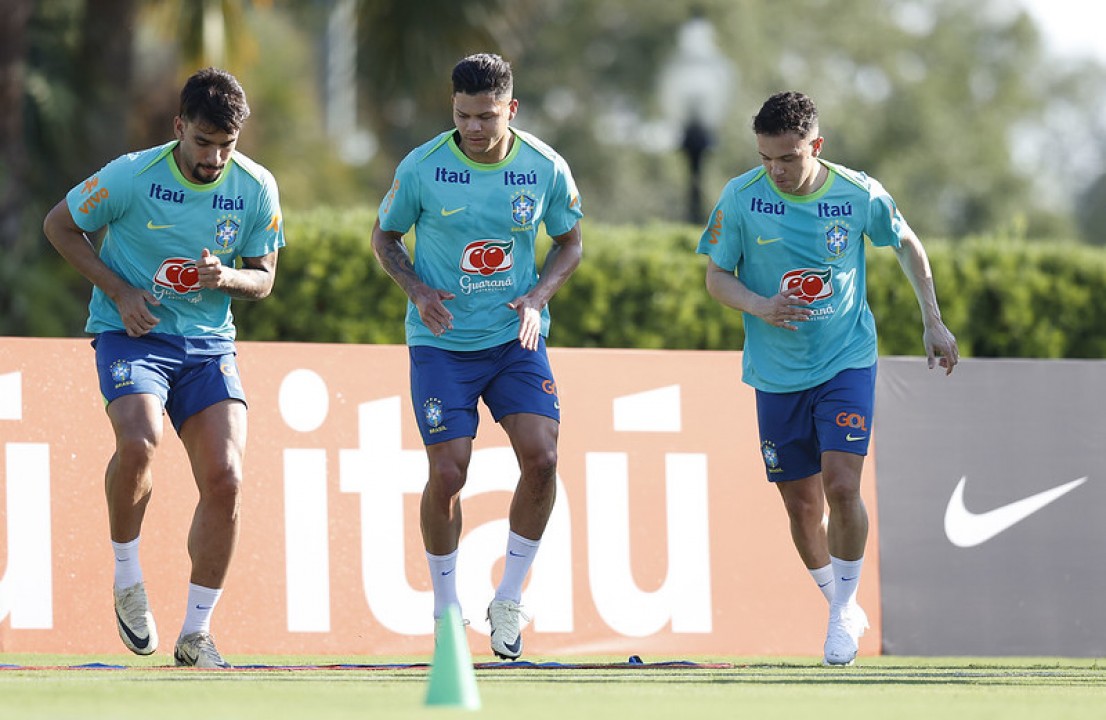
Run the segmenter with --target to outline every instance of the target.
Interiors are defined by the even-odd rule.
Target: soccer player
[[[180,94],[179,115],[173,120],[174,141],[120,157],[74,188],[46,215],[44,233],[60,254],[94,285],[86,330],[93,335],[99,382],[117,444],[106,470],[106,491],[111,539],[115,554],[114,593],[117,627],[124,644],[136,654],[149,655],[158,647],[158,633],[148,603],[139,556],[140,532],[152,489],[151,463],[163,436],[163,411],[167,413],[186,450],[199,494],[187,543],[192,563],[187,610],[174,652],[175,664],[207,668],[228,666],[215,647],[210,631],[211,616],[222,591],[239,532],[239,507],[247,426],[245,397],[237,368],[231,298],[262,299],[271,293],[284,236],[276,182],[268,171],[235,150],[240,131],[250,112],[243,89],[231,74],[209,67],[190,76]]]
[[[542,141],[509,125],[518,110],[510,64],[495,54],[477,54],[462,59],[452,70],[454,127],[410,152],[399,165],[372,232],[372,249],[381,266],[407,294],[406,337],[409,348],[412,403],[428,457],[429,477],[421,499],[420,524],[433,586],[435,619],[457,601],[455,568],[462,525],[460,494],[465,482],[478,422],[477,403],[481,397],[508,436],[520,467],[520,476],[510,508],[504,575],[487,610],[493,653],[507,660],[521,656],[520,608],[522,585],[536,554],[554,503],[560,406],[544,343],[549,323],[548,302],[578,266],[582,253],[580,199],[566,162]],[[535,253],[536,232],[542,222],[553,241],[539,277]],[[403,237],[414,226],[416,239],[413,263]]]
[[[861,471],[872,431],[877,349],[875,322],[866,300],[865,241],[893,248],[920,304],[924,330],[922,339],[930,369],[939,364],[950,374],[958,361],[957,340],[942,322],[927,255],[884,187],[867,175],[822,160],[817,108],[809,97],[795,91],[770,96],[752,121],[762,165],[728,182],[697,247],[708,258],[705,286],[718,303],[744,312],[743,381],[755,388],[761,449],[768,478],[778,488],[788,515],[792,537],[800,557],[830,604],[824,663],[843,666],[854,662],[859,638],[869,624],[856,599],[869,523],[860,492]]]

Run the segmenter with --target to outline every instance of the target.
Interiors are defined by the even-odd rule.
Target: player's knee
[[[438,496],[451,497],[459,494],[466,483],[467,477],[466,469],[459,465],[451,463],[437,465],[431,468],[430,475],[427,486],[427,490]]]
[[[206,470],[197,480],[201,494],[207,501],[231,508],[236,508],[240,500],[242,480],[240,472],[232,465]]]
[[[822,523],[825,511],[825,505],[821,496],[814,498],[809,498],[801,496],[786,498],[785,507],[789,517],[793,522],[803,526],[817,527]]]
[[[843,478],[835,480],[827,479],[825,486],[825,498],[831,508],[855,505],[861,502],[859,483],[854,481],[850,478]]]
[[[119,464],[130,471],[135,471],[145,468],[151,463],[157,448],[157,438],[147,434],[136,433],[117,436],[116,454]]]
[[[519,459],[523,475],[537,482],[555,482],[558,456],[556,447],[547,447],[533,450],[522,455]]]

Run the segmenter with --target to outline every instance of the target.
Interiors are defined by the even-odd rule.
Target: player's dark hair
[[[237,79],[225,70],[209,67],[198,71],[189,78],[181,91],[179,115],[184,120],[211,126],[227,133],[234,133],[241,129],[250,113],[245,93]]]
[[[775,94],[766,101],[753,119],[754,132],[758,135],[776,136],[791,133],[806,137],[818,127],[818,112],[812,99],[799,92],[790,91]]]
[[[513,92],[513,78],[510,64],[499,55],[487,53],[469,55],[457,63],[452,72],[453,94],[462,93],[473,95],[490,92],[496,100],[511,99]]]

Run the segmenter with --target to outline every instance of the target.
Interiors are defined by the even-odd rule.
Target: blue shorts
[[[821,472],[821,454],[829,449],[866,456],[872,431],[876,369],[874,365],[867,368],[844,370],[823,384],[806,390],[790,393],[770,393],[756,390],[756,400],[761,449],[769,481],[775,482],[801,479]]]
[[[477,400],[482,397],[497,423],[510,414],[527,413],[549,417],[560,422],[559,401],[543,337],[536,351],[527,350],[516,340],[489,349],[474,351],[451,351],[429,346],[418,345],[409,347],[412,403],[424,444],[430,445],[462,437],[476,437],[478,422]]]
[[[245,404],[245,397],[238,372],[234,342],[228,338],[214,337],[191,337],[154,333],[134,338],[123,332],[106,332],[97,335],[92,343],[95,350],[100,389],[107,404],[122,396],[136,394],[151,394],[158,397],[178,434],[185,420],[212,405],[228,399],[238,400]]]

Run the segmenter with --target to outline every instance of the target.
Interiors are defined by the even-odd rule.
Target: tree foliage
[[[658,80],[676,49],[677,30],[696,6],[715,27],[717,42],[734,69],[733,81],[717,89],[728,97],[728,120],[718,129],[706,163],[704,192],[710,201],[728,179],[758,162],[749,121],[767,94],[792,87],[810,93],[820,105],[827,158],[870,173],[888,187],[919,234],[960,243],[982,235],[1050,243],[1077,235],[1103,245],[1105,126],[1097,111],[1106,90],[1103,68],[1088,62],[1059,62],[1045,53],[1037,28],[1018,4],[1002,0],[859,0],[843,4],[820,0],[423,0],[356,0],[358,119],[378,140],[377,155],[364,167],[345,164],[325,130],[325,28],[337,0],[45,0],[14,0],[0,27],[0,161],[0,334],[77,333],[88,285],[61,261],[40,235],[43,214],[72,186],[116,155],[168,139],[180,81],[200,64],[219,61],[243,80],[254,112],[239,147],[275,172],[289,218],[313,218],[316,206],[375,206],[390,183],[395,164],[416,144],[450,125],[449,72],[458,58],[475,51],[496,51],[513,61],[521,109],[516,124],[553,144],[573,167],[589,222],[597,221],[603,243],[649,242],[657,256],[676,252],[673,242],[690,230],[670,223],[685,218],[689,170],[670,119],[681,111],[658,94]],[[581,342],[657,343],[646,319],[650,305],[675,302],[667,293],[633,290],[635,307],[610,307],[625,316],[625,337],[594,329],[578,337]],[[575,292],[595,292],[588,301],[608,305],[616,295],[611,281],[567,289],[559,301],[573,310]],[[657,263],[631,268],[638,256],[599,256],[656,283]],[[715,310],[694,303],[683,311],[709,316]],[[987,348],[1003,345],[1001,323]],[[285,263],[299,252],[294,234]],[[1072,178],[1088,178],[1085,187],[1070,189]],[[1051,330],[1035,329],[1044,344]],[[706,340],[688,335],[689,348]],[[282,270],[282,286],[296,283]],[[667,333],[664,342],[686,342]]]

